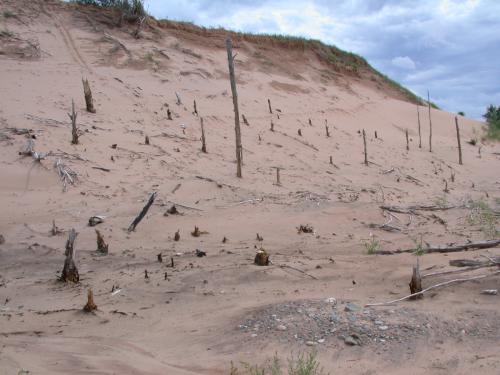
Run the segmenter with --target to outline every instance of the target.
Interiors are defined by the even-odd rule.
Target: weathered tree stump
[[[103,237],[99,230],[95,229],[95,230],[97,237],[97,252],[102,254],[107,255],[108,253],[109,246],[105,242]]]
[[[405,129],[406,141],[406,150],[409,151],[409,140],[408,129]]]
[[[459,164],[461,165],[463,164],[462,155],[461,140],[460,136],[460,132],[459,128],[458,121],[457,117],[455,115],[455,121],[457,137],[458,148],[459,158]]]
[[[86,312],[91,312],[97,309],[97,305],[95,303],[93,299],[93,294],[92,289],[89,289],[88,292],[88,299],[86,304],[83,309]]]
[[[364,163],[367,167],[368,165],[367,146],[366,139],[366,134],[364,128],[362,132],[363,137],[364,149]]]
[[[272,132],[274,132],[274,124],[272,120],[271,119],[270,130]]]
[[[59,280],[66,282],[70,281],[75,283],[79,283],[79,275],[77,267],[75,261],[75,255],[74,242],[78,234],[74,229],[71,229],[66,244],[65,256],[66,256],[63,269]]]
[[[197,106],[196,104],[196,100],[194,100],[193,107],[194,107],[193,114],[196,116],[198,116]]]
[[[419,112],[419,106],[417,103],[417,114],[418,126],[419,144],[419,148],[422,148],[421,129],[420,117]]]
[[[176,242],[180,240],[180,230],[177,230],[175,233],[174,237],[174,241],[176,241]]]
[[[173,120],[172,117],[172,111],[171,113],[170,109],[167,108],[167,119],[169,120]]]
[[[145,135],[145,145],[150,145],[150,140],[148,135]]]
[[[88,82],[88,79],[84,79],[82,78],[83,87],[84,91],[84,95],[86,104],[86,108],[88,112],[92,113],[96,113],[94,106],[92,94],[90,86]]]
[[[242,114],[242,119],[244,124],[248,126],[249,126],[249,123],[244,114]]]
[[[419,267],[419,263],[417,259],[417,265],[413,267],[413,271],[411,280],[409,284],[411,294],[417,293],[422,291],[422,284],[420,272]],[[421,295],[414,296],[409,299],[419,299],[423,297],[423,294],[419,294]]]
[[[269,264],[269,256],[267,252],[262,248],[256,253],[256,255],[254,260],[254,264],[261,266],[268,266]]]
[[[206,142],[205,134],[204,129],[203,119],[204,118],[200,117],[201,134],[202,146],[201,150],[203,153],[207,153]]]
[[[430,129],[429,136],[429,152],[432,152],[432,126],[431,113],[431,109],[430,94],[428,90],[428,104],[429,122],[429,131]]]
[[[75,111],[74,100],[72,100],[72,112],[68,114],[72,124],[72,144],[78,144],[79,142],[78,129],[76,124],[77,114]]]
[[[274,113],[272,111],[271,103],[270,99],[267,99],[268,103],[269,112],[270,114]]]

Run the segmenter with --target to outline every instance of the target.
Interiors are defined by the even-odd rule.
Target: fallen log
[[[438,246],[429,246],[423,249],[423,253],[447,253],[463,251],[484,249],[489,248],[496,247],[500,245],[500,239],[491,240],[476,242],[471,242],[464,244],[460,245]],[[380,250],[376,252],[376,254],[383,255],[391,255],[405,253],[412,253],[416,251],[416,249],[400,249],[391,251],[385,250]]]
[[[133,221],[130,225],[128,229],[128,232],[135,231],[135,228],[144,217],[147,213],[152,204],[153,204],[157,194],[157,192],[153,192],[150,197],[147,203],[136,218]]]
[[[448,210],[456,208],[463,208],[460,206],[448,206],[426,205],[415,205],[406,207],[386,205],[382,205],[380,208],[387,211],[406,214],[412,214],[419,215],[414,211],[437,211]]]

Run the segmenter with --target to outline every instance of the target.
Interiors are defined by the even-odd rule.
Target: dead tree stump
[[[311,127],[312,125],[312,121],[309,117],[308,122]]]
[[[244,114],[242,114],[242,119],[244,124],[248,126],[249,126],[249,123]]]
[[[364,128],[362,132],[363,137],[364,149],[364,163],[367,167],[368,165],[367,148],[366,138],[366,134]]]
[[[274,132],[274,124],[272,120],[271,119],[270,130],[272,132]]]
[[[75,283],[79,283],[79,275],[78,270],[76,266],[75,259],[75,255],[74,242],[78,234],[74,229],[71,229],[66,244],[65,256],[66,256],[63,269],[59,280],[66,282],[70,281]]]
[[[226,38],[226,44],[227,52],[231,86],[235,118],[236,151],[237,173],[237,177],[240,178],[242,177],[242,170],[241,166],[242,162],[242,154],[241,133],[239,119],[240,119],[239,114],[238,101],[236,84],[234,68],[234,57],[232,51],[232,41],[230,38]]]
[[[280,177],[280,168],[278,167],[276,167],[276,184],[277,186],[281,186]]]
[[[411,280],[409,284],[411,294],[417,293],[422,291],[422,284],[420,272],[419,267],[419,263],[417,259],[417,265],[413,267],[413,271]],[[422,298],[424,296],[421,294],[419,295],[409,298],[414,300]]]
[[[85,100],[86,104],[86,108],[88,112],[92,113],[96,113],[96,111],[94,107],[92,94],[90,86],[88,82],[88,79],[84,79],[82,78],[84,93]]]
[[[197,116],[198,116],[197,106],[196,104],[196,100],[194,100],[193,107],[194,105],[194,109],[193,114]]]
[[[376,139],[378,139],[378,135],[376,130],[374,133],[375,140]]]
[[[261,266],[268,266],[269,264],[269,256],[267,252],[262,248],[256,253],[256,255],[254,260],[254,264]]]
[[[272,111],[271,103],[270,99],[267,99],[268,103],[269,112],[270,114],[274,113]]]
[[[325,125],[326,135],[327,139],[329,136],[330,138],[329,127],[327,123],[327,120],[325,120]]]
[[[455,115],[455,119],[457,138],[458,147],[459,159],[459,164],[462,165],[463,163],[462,158],[462,154],[461,141],[459,128],[458,121],[457,117]]]
[[[177,230],[175,233],[174,237],[174,241],[176,241],[176,242],[180,240],[180,230]]]
[[[333,159],[331,155],[329,158],[329,160],[331,165],[333,165]]]
[[[102,254],[107,255],[108,253],[109,246],[105,242],[103,237],[99,230],[95,229],[95,230],[97,237],[97,252]]]
[[[93,294],[92,289],[89,289],[88,292],[88,297],[87,302],[83,309],[86,312],[91,312],[97,309],[97,305],[95,303],[93,299]]]
[[[72,100],[72,112],[68,114],[72,124],[72,144],[78,144],[79,142],[78,129],[76,124],[77,114],[75,111],[74,100]]]
[[[302,134],[301,129],[298,129],[298,135],[301,136],[302,136]]]
[[[200,117],[201,134],[202,146],[201,150],[203,153],[207,153],[206,142],[204,128],[203,119],[204,118]]]
[[[150,145],[150,140],[148,135],[145,135],[145,145]]]
[[[172,111],[171,113],[170,109],[167,108],[167,119],[169,120],[173,120],[172,117]]]
[[[409,140],[408,129],[405,129],[406,141],[406,150],[409,151]]]

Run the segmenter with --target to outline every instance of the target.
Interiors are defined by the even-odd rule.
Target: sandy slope
[[[363,244],[374,234],[384,249],[409,248],[419,236],[432,245],[483,239],[488,236],[469,221],[470,209],[464,208],[414,215],[397,214],[391,223],[402,230],[392,233],[367,227],[369,223],[383,224],[390,219],[378,206],[445,203],[461,205],[469,199],[482,199],[498,209],[500,179],[498,145],[482,143],[481,150],[464,142],[480,134],[482,123],[460,117],[465,165],[458,166],[454,114],[432,110],[434,152],[428,152],[428,112],[420,106],[423,148],[419,150],[415,105],[401,100],[379,83],[331,72],[312,55],[244,43],[238,45],[236,62],[240,107],[251,125],[242,127],[244,152],[243,180],[235,178],[233,113],[223,39],[203,38],[172,30],[146,31],[139,41],[132,38],[126,28],[111,29],[84,13],[51,1],[2,1],[0,10],[9,9],[18,17],[0,18],[0,28],[12,31],[15,38],[0,38],[0,122],[1,130],[0,231],[7,241],[0,246],[0,374],[12,374],[24,368],[35,374],[228,374],[230,361],[260,362],[277,351],[283,358],[307,348],[305,341],[326,339],[316,347],[323,366],[332,373],[389,374],[497,374],[500,363],[498,348],[500,320],[498,296],[481,295],[480,290],[500,287],[498,277],[446,288],[421,301],[368,310],[367,316],[386,314],[389,328],[385,341],[365,340],[362,346],[348,347],[336,333],[317,332],[298,323],[284,332],[275,330],[280,318],[270,311],[279,307],[284,315],[306,321],[324,299],[335,296],[341,316],[345,302],[362,304],[405,296],[414,255],[369,256]],[[81,284],[65,285],[56,280],[62,266],[66,234],[49,236],[52,220],[64,231],[74,228],[80,233],[76,242]],[[34,129],[36,150],[54,153],[39,165],[17,154],[27,139],[8,130],[12,127]],[[419,260],[422,268],[444,269],[452,258],[478,258],[487,251],[447,255],[425,255]],[[99,228],[110,245],[110,256],[95,256],[95,232],[86,222],[95,214],[107,216]],[[59,157],[78,174],[78,183],[64,192],[52,165]],[[67,111],[75,98],[82,135],[80,145],[72,145]],[[159,192],[155,204],[133,234],[125,230],[153,191]],[[98,113],[85,112],[80,77],[89,77]],[[209,154],[201,154],[199,118],[191,113],[194,99],[205,124]],[[255,247],[267,248],[274,264],[269,267],[253,266]],[[99,310],[93,315],[81,312],[89,286],[93,289]],[[360,129],[366,129],[370,166],[364,167]],[[172,202],[178,203],[182,216],[163,216]],[[297,234],[297,225],[313,224],[315,234]],[[238,327],[252,317],[263,320],[257,327]],[[291,301],[313,306],[305,317]],[[195,225],[208,232],[197,239],[189,234]],[[399,328],[405,320],[417,333],[414,337]],[[452,278],[444,276],[423,281],[425,286]],[[281,186],[275,186],[275,167],[281,167]],[[410,130],[410,150],[406,152],[405,129]],[[196,258],[195,249],[206,250],[208,257]],[[275,113],[268,114],[267,98],[271,98]],[[328,120],[331,138],[325,137],[324,120]],[[288,265],[309,273],[313,277],[280,265]],[[175,119],[167,120],[167,103]],[[39,42],[38,53],[27,40]],[[184,103],[176,106],[175,91]],[[105,36],[121,41],[126,50]],[[182,240],[172,241],[178,229]],[[256,232],[264,237],[262,244],[256,240]],[[490,249],[489,254],[500,255],[499,249]],[[450,193],[442,192],[446,179]],[[158,252],[167,261],[158,264]],[[168,267],[172,255],[176,267]],[[147,134],[152,144],[143,144]],[[275,132],[268,130],[273,120]]]

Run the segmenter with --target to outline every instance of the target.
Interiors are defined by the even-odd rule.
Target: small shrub
[[[365,242],[364,245],[366,249],[368,254],[373,255],[371,254],[376,254],[380,249],[380,242],[374,238],[376,237],[371,233],[370,234],[370,240]]]
[[[290,359],[288,359],[288,375],[323,375],[324,373],[317,358],[317,354],[315,350],[307,354],[299,353],[296,358],[292,355]],[[253,365],[246,363],[241,363],[244,369],[242,373],[231,361],[230,375],[284,375],[285,373],[282,368],[282,364],[276,353],[272,359],[268,359],[263,365]]]
[[[459,115],[463,117],[465,117],[465,112],[461,111],[459,111],[458,114]]]
[[[14,13],[8,10],[4,10],[6,11],[2,11],[4,12],[2,13],[4,18],[14,18],[17,16]]]
[[[497,237],[500,233],[497,229],[497,223],[498,219],[497,214],[485,201],[481,200],[473,201],[475,200],[470,200],[468,204],[470,210],[469,220],[470,224],[475,225],[479,225],[480,229],[484,234],[487,239],[491,239]]]
[[[493,140],[500,140],[500,106],[496,107],[497,106],[490,105],[487,109],[486,113],[482,116],[486,119],[487,124],[487,128],[486,137]]]
[[[415,249],[414,254],[417,256],[421,256],[425,254],[426,253],[426,249],[423,245],[422,235],[419,240],[414,239],[415,247]]]

